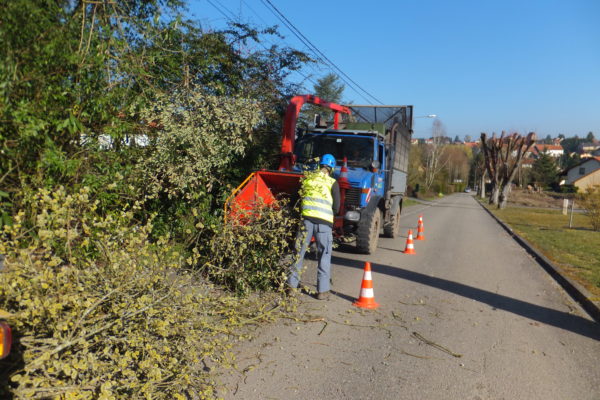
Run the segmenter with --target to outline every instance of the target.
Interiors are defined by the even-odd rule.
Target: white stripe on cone
[[[361,292],[360,297],[365,298],[372,298],[374,297],[374,293],[373,288],[361,288]]]
[[[372,278],[371,271],[365,271],[364,273],[363,280],[372,280]]]

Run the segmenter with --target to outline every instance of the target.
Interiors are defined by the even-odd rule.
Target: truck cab
[[[346,210],[352,210],[365,207],[372,196],[384,196],[384,186],[386,162],[385,157],[386,153],[383,138],[376,131],[365,131],[343,130],[329,131],[323,129],[309,131],[296,141],[296,162],[294,169],[298,171],[316,168],[316,159],[324,154],[331,154],[336,158],[337,164],[333,177],[339,178],[345,157],[347,161],[347,174],[351,187],[346,194]]]

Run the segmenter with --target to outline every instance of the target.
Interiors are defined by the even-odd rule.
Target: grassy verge
[[[419,202],[411,199],[405,198],[404,200],[403,198],[402,205],[404,207],[406,207],[415,205],[420,204]]]
[[[514,208],[509,208],[502,210],[492,210],[496,215],[513,228],[513,230],[524,238],[562,269],[566,275],[580,283],[590,291],[595,298],[600,298],[600,232],[591,231],[591,226],[587,217],[578,213],[573,216],[573,228],[569,229],[569,216],[562,215],[560,211],[553,210]]]

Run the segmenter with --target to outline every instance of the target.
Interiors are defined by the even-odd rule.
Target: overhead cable
[[[294,25],[270,0],[261,0],[263,3],[289,30],[317,56],[317,59],[321,60],[324,64],[327,64],[340,73],[339,77],[350,87],[362,97],[366,99],[361,93],[357,91],[354,87],[358,88],[363,93],[380,104],[384,104],[380,100],[371,94],[363,88],[351,78],[343,71],[321,51],[297,28]],[[348,81],[352,82],[351,85]]]

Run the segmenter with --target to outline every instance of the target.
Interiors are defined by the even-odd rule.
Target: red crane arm
[[[334,111],[334,129],[338,129],[340,113],[351,114],[351,110],[344,106],[334,103],[327,102],[316,96],[312,95],[299,95],[292,98],[286,110],[282,134],[281,158],[279,170],[290,170],[294,162],[293,157],[297,118],[302,107],[305,103],[314,104]]]

